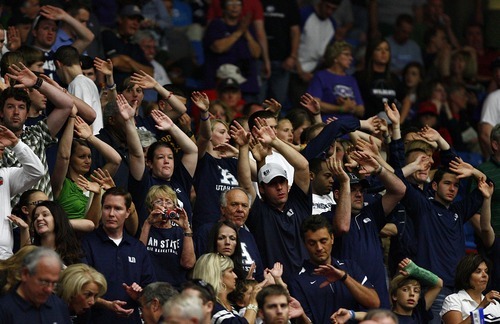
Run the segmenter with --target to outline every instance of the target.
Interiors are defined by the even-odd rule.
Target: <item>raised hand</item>
[[[375,157],[379,155],[379,150],[378,146],[374,143],[373,138],[372,136],[369,137],[370,141],[371,142],[368,142],[360,138],[356,140],[356,150],[359,151],[364,152],[373,157]]]
[[[90,181],[82,175],[80,173],[78,176],[77,182],[76,182],[79,187],[84,189],[87,191],[94,192],[92,193],[99,194],[100,192],[100,187],[99,183]]]
[[[423,127],[418,134],[424,138],[425,139],[429,141],[437,142],[440,138],[441,136],[438,131],[426,125],[426,126]]]
[[[478,182],[478,188],[482,194],[484,199],[488,199],[491,197],[492,197],[494,190],[494,185],[491,181],[487,182],[486,183],[486,179],[483,177],[481,177]]]
[[[165,131],[167,131],[173,127],[174,125],[173,121],[165,114],[161,111],[157,109],[153,109],[155,110],[152,110],[151,115],[156,124],[155,127],[160,130]]]
[[[28,229],[29,227],[29,225],[21,218],[15,215],[8,215],[7,217],[10,221],[16,225],[21,229]]]
[[[76,115],[75,124],[74,126],[76,135],[85,140],[86,140],[93,135],[92,129],[91,128],[81,117],[77,116]]]
[[[255,137],[252,136],[250,137],[249,148],[252,155],[256,161],[264,161],[265,157],[270,154],[269,150],[264,147]]]
[[[121,94],[118,94],[116,100],[117,104],[119,112],[120,112],[120,116],[126,121],[131,120],[129,119],[134,118],[135,114],[135,110],[128,102],[125,97]]]
[[[457,178],[460,179],[466,178],[471,176],[474,174],[475,168],[471,165],[470,164],[463,161],[460,157],[457,157],[449,163],[449,169],[454,172],[458,174]]]
[[[41,15],[51,20],[61,20],[68,15],[69,15],[67,12],[60,8],[54,6],[48,5],[46,5],[41,7],[40,12]]]
[[[392,123],[394,125],[399,125],[400,123],[400,115],[399,111],[394,103],[392,103],[390,107],[386,101],[384,104],[384,108],[387,115],[389,119]]]
[[[21,45],[21,40],[20,36],[19,31],[15,26],[9,26],[7,32],[7,48],[11,51],[16,51]]]
[[[98,57],[95,57],[94,62],[94,66],[96,70],[102,73],[106,76],[109,76],[113,74],[113,64],[111,60],[111,59],[104,60]]]
[[[359,174],[362,175],[368,175],[374,172],[380,168],[380,164],[375,160],[375,158],[364,152],[354,151],[352,155],[353,159],[358,162],[359,166]]]
[[[191,99],[194,104],[204,112],[208,111],[210,102],[206,93],[195,91],[194,91],[191,96]]]
[[[90,175],[91,180],[97,183],[105,190],[107,190],[116,186],[115,183],[108,170],[103,170],[99,168],[95,170],[94,169],[93,174]]]
[[[234,121],[232,125],[230,127],[230,133],[231,137],[238,146],[242,146],[248,144],[250,139],[250,133],[246,132],[246,130],[236,121]]]
[[[2,125],[0,125],[0,142],[3,147],[12,147],[16,145],[18,143],[19,139],[13,132],[6,127]]]
[[[16,88],[24,88],[22,87],[30,88],[34,86],[37,80],[37,76],[22,63],[20,62],[16,64],[11,64],[8,69],[10,71],[7,74],[8,77],[20,83],[15,85]]]
[[[400,274],[404,276],[409,276],[408,270],[407,272],[406,269],[412,262],[412,260],[408,258],[404,258],[398,265],[399,271]]]
[[[272,269],[270,269],[270,272],[274,279],[275,278],[281,278],[283,274],[283,265],[279,262],[275,262]]]
[[[320,113],[320,104],[313,96],[308,93],[303,94],[300,99],[300,104],[310,112],[314,115]]]
[[[67,89],[62,87],[55,81],[48,76],[44,74],[40,74],[39,77],[43,79],[43,81],[48,83],[55,87],[61,91],[67,93]]]
[[[289,318],[292,319],[301,317],[304,313],[304,311],[302,306],[298,300],[293,297],[290,297],[289,308]]]
[[[349,181],[349,177],[343,168],[342,162],[341,161],[336,159],[337,148],[334,144],[335,149],[333,154],[332,155],[326,162],[328,170],[332,173],[335,180],[341,182],[345,181]]]
[[[269,145],[273,142],[272,141],[276,139],[276,134],[272,128],[268,126],[266,120],[262,118],[256,118],[255,123],[256,124],[252,130],[252,134],[258,139],[260,143]]]
[[[276,114],[281,110],[282,106],[278,101],[272,98],[270,99],[268,99],[264,100],[263,105],[263,106],[267,106],[266,110],[268,110]]]
[[[136,84],[140,87],[144,89],[150,89],[154,88],[157,83],[157,81],[151,76],[145,72],[141,70],[140,69],[140,73],[134,73],[131,77],[130,81]]]

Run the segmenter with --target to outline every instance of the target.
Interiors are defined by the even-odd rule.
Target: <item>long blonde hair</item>
[[[234,264],[231,258],[225,256],[218,253],[208,253],[201,256],[196,263],[193,272],[193,278],[201,279],[211,284],[214,288],[216,296],[221,292],[222,288],[222,275],[225,270],[232,268],[234,268]]]

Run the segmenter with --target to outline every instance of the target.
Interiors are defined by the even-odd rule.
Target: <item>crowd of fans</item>
[[[500,41],[493,27],[500,17],[495,1],[391,0],[314,0],[309,1],[263,0],[104,0],[96,1],[34,0],[0,1],[0,200],[0,323],[226,323],[469,323],[500,322],[500,188]]]

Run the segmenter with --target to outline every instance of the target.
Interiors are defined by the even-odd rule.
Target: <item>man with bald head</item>
[[[63,265],[59,255],[54,251],[50,249],[40,247],[29,253],[23,261],[23,266],[21,270],[21,282],[16,288],[0,299],[0,323],[71,323],[69,312],[67,305],[58,297],[54,293]]]
[[[221,221],[227,220],[232,222],[240,229],[238,233],[240,238],[242,254],[242,263],[245,271],[249,271],[253,263],[255,263],[254,273],[261,277],[263,272],[263,267],[260,255],[254,238],[245,224],[250,211],[251,198],[247,192],[241,187],[236,187],[222,193],[220,199]],[[195,244],[197,256],[208,252],[208,244],[207,240],[209,232],[215,223],[205,224],[198,229],[195,234]]]

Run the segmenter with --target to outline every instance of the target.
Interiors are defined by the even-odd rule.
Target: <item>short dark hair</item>
[[[324,216],[320,215],[312,215],[304,219],[304,220],[301,225],[300,232],[300,234],[303,241],[305,237],[305,233],[309,231],[315,232],[323,228],[326,228],[330,234],[333,234],[333,229],[331,224],[330,223]]]
[[[473,289],[470,283],[470,277],[479,266],[480,264],[484,262],[488,268],[488,270],[491,270],[491,264],[489,260],[479,254],[468,254],[461,259],[458,264],[456,269],[455,276],[455,288],[458,290],[462,290]]]
[[[80,63],[83,70],[88,70],[86,69],[94,68],[94,58],[90,57],[92,56],[84,55],[80,55]]]
[[[319,158],[313,158],[313,159],[309,161],[309,165],[310,171],[316,174],[322,170],[322,163],[325,162],[325,159]]]
[[[127,209],[131,208],[132,198],[129,192],[124,189],[120,187],[114,187],[105,191],[102,197],[101,202],[101,207],[108,195],[109,196],[122,196],[125,200],[125,204]]]
[[[8,87],[0,94],[0,109],[3,111],[6,102],[8,98],[13,98],[16,100],[25,102],[28,111],[31,104],[31,100],[28,93],[23,89],[18,88]]]
[[[438,168],[435,173],[431,183],[436,182],[434,183],[439,184],[445,174],[451,174],[455,175],[457,174],[447,168]]]
[[[261,110],[256,112],[255,112],[251,115],[248,118],[248,122],[250,132],[256,124],[256,119],[259,118],[266,119],[273,118],[277,120],[277,119],[274,113],[268,110]]]
[[[256,298],[258,305],[259,309],[263,309],[265,302],[266,298],[269,296],[285,296],[288,303],[291,300],[290,295],[287,289],[281,285],[276,284],[272,284],[263,288],[257,295]]]
[[[70,45],[63,45],[57,49],[54,55],[54,59],[60,62],[65,66],[81,65],[80,64],[80,55],[77,49],[74,47]]]
[[[398,27],[402,25],[402,23],[407,23],[411,25],[415,24],[414,23],[414,20],[412,16],[408,14],[401,14],[397,17],[396,22],[396,26]]]
[[[172,147],[169,143],[162,141],[157,141],[150,146],[147,152],[146,159],[146,161],[153,161],[155,152],[158,148],[163,147],[169,148],[174,152],[173,148]]]

